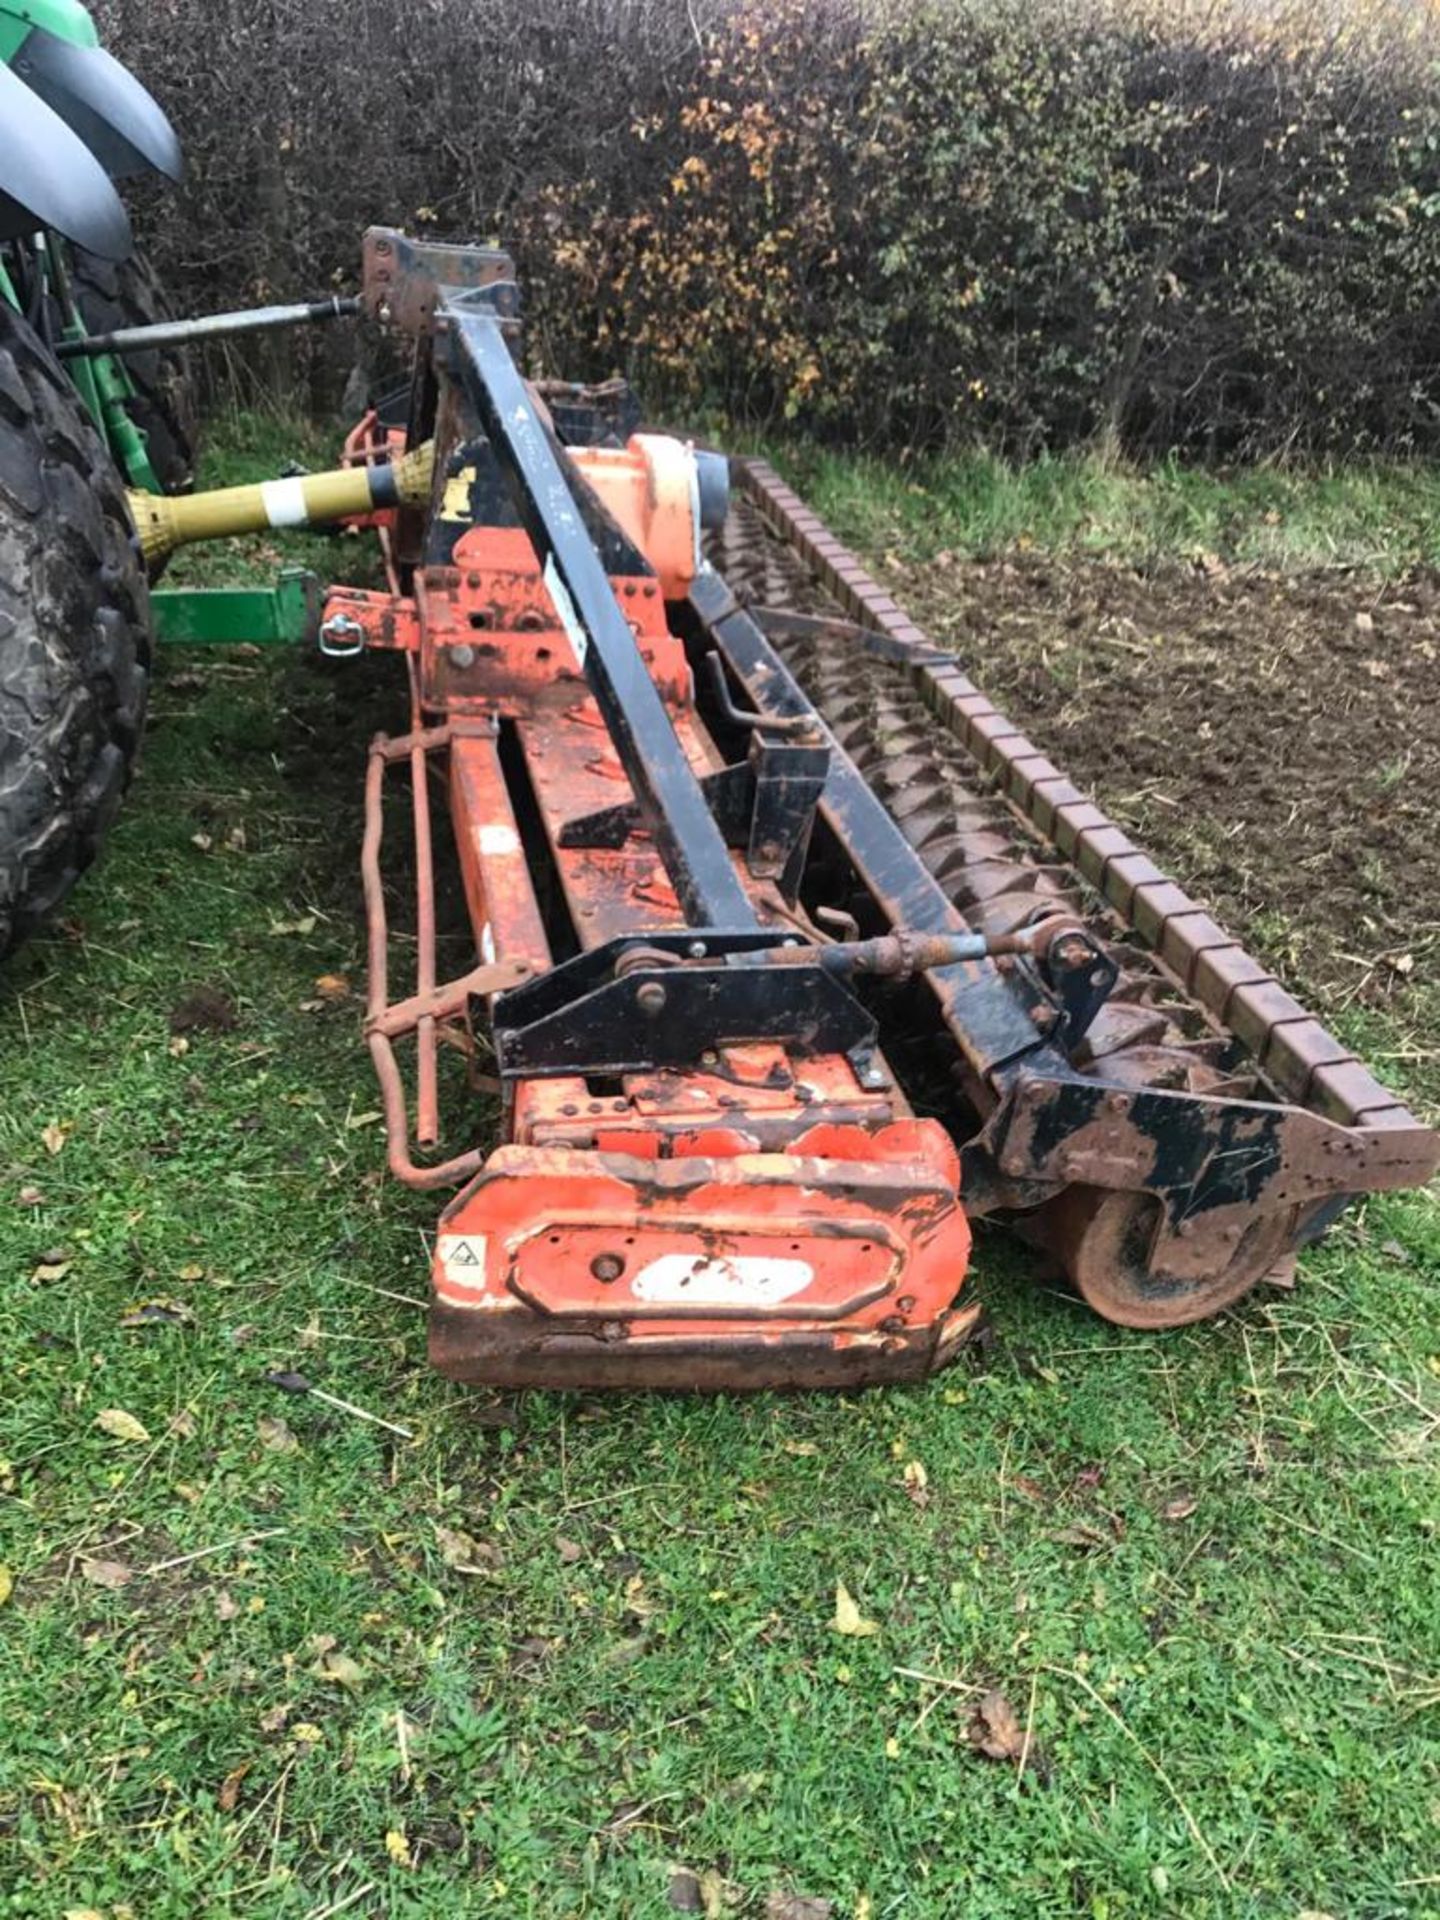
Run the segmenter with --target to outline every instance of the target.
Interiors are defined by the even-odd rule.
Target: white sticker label
[[[815,1278],[813,1266],[802,1260],[739,1255],[710,1257],[676,1252],[660,1256],[636,1273],[631,1284],[634,1297],[645,1301],[696,1306],[759,1307],[777,1304],[804,1290]]]
[[[262,497],[269,525],[273,528],[304,526],[309,518],[306,506],[304,483],[299,477],[262,483]]]
[[[518,833],[508,825],[498,824],[480,825],[478,833],[478,847],[481,855],[506,856],[517,854],[520,846]]]
[[[544,581],[562,625],[567,633],[575,652],[578,663],[583,669],[589,648],[589,639],[579,620],[569,593],[562,580],[552,554],[547,560],[544,569]]]
[[[440,1235],[437,1246],[438,1263],[448,1286],[483,1290],[487,1241],[486,1235]]]

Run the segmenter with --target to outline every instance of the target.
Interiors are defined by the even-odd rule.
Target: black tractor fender
[[[82,46],[37,26],[32,29],[11,60],[12,70],[84,143],[110,176],[119,179],[153,170],[177,182],[183,170],[180,142],[167,116],[148,90],[115,58],[99,46]]]
[[[127,213],[106,171],[82,138],[12,70],[0,65],[0,240],[25,237],[42,228],[54,231],[79,246],[108,260],[124,260],[133,248]]]

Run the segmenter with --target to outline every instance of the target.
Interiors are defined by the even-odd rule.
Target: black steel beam
[[[562,452],[552,441],[514,363],[497,317],[441,301],[456,373],[500,462],[522,523],[544,565],[548,587],[570,636],[689,926],[739,931],[757,924],[757,916],[735,870],[721,832],[615,597],[584,521]]]
[[[969,924],[946,896],[852,762],[832,741],[830,766],[821,807],[860,878],[893,926],[923,933],[963,932]],[[1068,1062],[1051,1046],[1033,1014],[1050,1011],[1049,1005],[1018,970],[1003,977],[993,960],[985,959],[934,969],[924,975],[945,1023],[974,1072],[985,1079],[1022,1060],[1033,1069],[1069,1074]],[[698,577],[691,592],[691,607],[746,692],[770,713],[782,716],[814,715],[814,707],[750,614],[742,610],[720,575],[711,572]]]

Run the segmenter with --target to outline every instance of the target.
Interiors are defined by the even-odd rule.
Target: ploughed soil
[[[1127,828],[1143,848],[1294,985],[1335,1006],[1356,1001],[1401,1006],[1440,966],[1440,574],[1427,570],[1387,584],[1338,571],[1286,577],[1208,563],[1143,573],[1099,561],[1018,554],[984,562],[939,559],[893,578],[893,591],[938,643],[954,649],[977,684],[1064,772]]]

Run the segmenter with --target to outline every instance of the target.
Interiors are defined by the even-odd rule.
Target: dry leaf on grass
[[[218,1797],[218,1807],[224,1813],[234,1813],[239,1797],[240,1788],[253,1763],[246,1761],[233,1769],[226,1776],[219,1790]]]
[[[14,1577],[9,1567],[0,1563],[0,1606],[6,1604],[11,1598],[14,1588]]]
[[[495,1572],[503,1565],[503,1555],[492,1543],[478,1541],[465,1531],[437,1525],[435,1531],[437,1543],[446,1566],[457,1572],[474,1576]]]
[[[147,1443],[150,1438],[148,1431],[134,1415],[121,1408],[109,1408],[97,1413],[93,1424],[112,1438],[126,1443]]]
[[[316,1678],[349,1691],[355,1691],[363,1684],[364,1670],[354,1659],[338,1651],[325,1651],[309,1670]]]
[[[874,1621],[862,1617],[858,1605],[843,1583],[837,1582],[835,1593],[835,1611],[831,1624],[834,1632],[851,1637],[863,1637],[877,1634],[880,1626]]]
[[[968,1730],[970,1744],[985,1757],[1000,1761],[1018,1758],[1023,1749],[1024,1735],[1014,1712],[1005,1696],[996,1689],[984,1694],[974,1708]]]
[[[1000,1762],[1020,1762],[1026,1770],[1036,1770],[1043,1777],[1049,1769],[1038,1748],[1029,1740],[1006,1696],[997,1689],[984,1693],[974,1707],[967,1731],[971,1748],[986,1758]]]
[[[1193,1495],[1183,1495],[1172,1499],[1162,1508],[1162,1516],[1167,1521],[1178,1522],[1189,1518],[1197,1511],[1198,1500]]]
[[[298,1438],[283,1417],[264,1415],[257,1420],[257,1432],[261,1445],[268,1450],[286,1454],[298,1452],[300,1445]]]
[[[928,1473],[922,1462],[917,1459],[913,1459],[907,1462],[903,1470],[903,1483],[907,1495],[914,1505],[923,1510],[930,1502]]]
[[[174,1299],[158,1298],[135,1303],[123,1313],[119,1323],[123,1330],[136,1330],[156,1325],[193,1324],[195,1316],[188,1306]]]
[[[68,1125],[63,1125],[51,1122],[42,1130],[41,1139],[46,1151],[53,1156],[60,1155],[69,1137],[71,1129]]]
[[[81,1560],[81,1573],[88,1583],[109,1590],[118,1590],[129,1584],[134,1576],[132,1567],[117,1561],[93,1558]]]
[[[63,1255],[47,1254],[40,1259],[32,1270],[30,1277],[32,1283],[43,1284],[52,1284],[64,1279],[71,1269],[73,1264],[71,1260]]]
[[[318,977],[314,984],[317,993],[323,1001],[337,1003],[348,998],[351,992],[350,982],[344,975],[327,973]]]
[[[772,1892],[767,1899],[765,1911],[766,1920],[830,1920],[834,1912],[834,1903],[828,1898],[779,1892]]]

